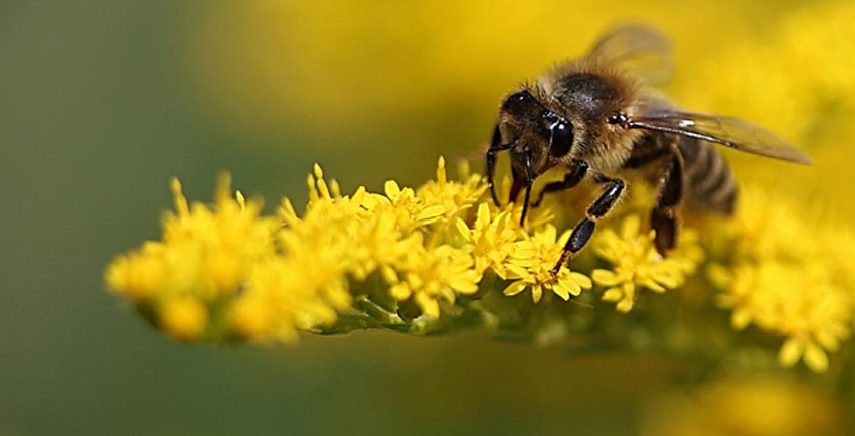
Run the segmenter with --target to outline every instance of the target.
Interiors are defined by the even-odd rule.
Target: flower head
[[[489,268],[501,277],[506,277],[504,263],[513,253],[515,249],[514,243],[523,236],[521,230],[512,217],[510,209],[497,213],[491,213],[489,203],[481,203],[478,208],[476,218],[471,229],[462,218],[458,218],[456,222],[457,230],[465,242],[465,247],[473,254],[475,261],[475,269],[482,273]]]
[[[480,175],[469,175],[464,182],[449,181],[447,177],[445,159],[441,156],[438,162],[436,180],[429,181],[418,189],[417,195],[424,204],[427,210],[442,210],[441,218],[446,222],[452,223],[468,211],[485,192],[486,187]]]
[[[430,249],[420,246],[408,253],[403,263],[397,266],[398,273],[387,277],[390,282],[389,294],[399,301],[412,299],[425,315],[430,318],[438,318],[440,314],[439,299],[454,303],[456,295],[470,295],[477,292],[481,275],[473,269],[474,262],[469,254],[462,250],[445,245]]]
[[[590,289],[592,285],[590,279],[583,274],[571,271],[568,267],[562,267],[557,276],[553,276],[551,271],[560,257],[570,232],[566,232],[556,241],[556,230],[554,226],[548,224],[544,229],[525,239],[514,244],[514,252],[507,261],[504,267],[507,278],[514,281],[504,289],[504,294],[510,296],[516,295],[530,288],[532,295],[532,300],[536,303],[540,301],[545,290],[553,293],[566,301],[572,296],[578,296],[582,289]]]
[[[608,288],[603,295],[603,300],[617,303],[617,310],[628,313],[633,307],[638,288],[645,288],[658,293],[680,286],[684,281],[685,272],[692,269],[695,265],[690,257],[682,258],[678,261],[676,256],[663,259],[656,250],[653,243],[655,235],[653,231],[645,232],[641,231],[641,223],[638,215],[629,215],[624,219],[619,233],[611,229],[605,229],[595,238],[594,248],[597,255],[612,265],[611,269],[595,269],[592,274],[593,281]]]
[[[246,201],[238,191],[233,199],[230,194],[230,177],[224,174],[219,180],[213,207],[198,202],[188,206],[177,178],[171,181],[176,211],[166,213],[163,220],[163,241],[145,243],[140,250],[116,257],[106,271],[106,281],[109,288],[138,304],[153,307],[166,331],[180,339],[193,339],[201,337],[209,319],[207,306],[218,300],[230,297],[237,293],[247,278],[254,263],[274,255],[276,251],[274,235],[278,226],[277,220],[260,215],[261,203],[256,201]]]

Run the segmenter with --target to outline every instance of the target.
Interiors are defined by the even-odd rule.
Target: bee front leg
[[[678,218],[676,209],[682,200],[685,185],[684,172],[684,163],[681,155],[678,150],[674,150],[671,161],[665,174],[659,183],[656,203],[651,214],[651,226],[656,232],[654,243],[657,250],[661,255],[665,256],[666,252],[676,247],[678,238]]]
[[[494,202],[497,206],[501,206],[496,194],[494,184],[494,180],[496,153],[500,151],[504,151],[508,150],[514,146],[514,144],[500,144],[501,138],[498,123],[494,129],[493,135],[491,140],[491,144],[486,153],[486,169],[489,188]]]
[[[625,183],[623,180],[610,178],[603,176],[598,176],[594,180],[599,183],[608,185],[602,195],[596,199],[586,212],[586,216],[574,229],[564,248],[561,256],[559,260],[551,271],[552,276],[556,276],[570,255],[578,252],[588,241],[593,233],[597,220],[605,215],[614,205],[620,197],[625,187]]]

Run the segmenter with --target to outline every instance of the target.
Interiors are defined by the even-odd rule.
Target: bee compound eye
[[[560,120],[552,126],[552,134],[550,152],[554,157],[562,157],[568,154],[572,146],[574,138],[573,125],[565,120]]]

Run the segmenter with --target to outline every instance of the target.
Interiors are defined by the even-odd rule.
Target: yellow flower
[[[595,269],[592,273],[592,279],[598,284],[608,287],[603,296],[603,300],[617,303],[617,310],[628,313],[633,307],[638,288],[642,287],[661,294],[667,289],[674,289],[684,283],[684,273],[694,268],[691,257],[683,257],[678,261],[676,257],[662,258],[655,249],[653,241],[655,235],[653,231],[642,232],[640,220],[637,215],[629,215],[623,221],[620,234],[611,229],[602,230],[594,239],[594,250],[599,257],[609,262],[612,266],[611,270]]]
[[[569,267],[563,266],[556,277],[552,275],[551,271],[561,254],[570,232],[566,232],[556,241],[556,230],[554,226],[548,224],[543,230],[514,244],[514,251],[504,266],[507,278],[515,280],[505,288],[504,294],[510,296],[516,295],[527,289],[531,289],[533,302],[538,303],[541,299],[545,288],[547,292],[551,291],[565,301],[571,296],[578,296],[582,289],[590,289],[592,284],[589,278],[583,274],[570,271]]]
[[[415,242],[413,238],[405,235],[404,227],[410,228],[411,214],[405,210],[403,220],[399,209],[384,207],[373,198],[375,194],[368,193],[364,187],[359,187],[352,196],[342,196],[338,193],[329,194],[320,166],[315,166],[316,178],[310,177],[310,200],[306,213],[300,218],[287,198],[280,208],[280,214],[288,225],[279,234],[287,251],[291,247],[300,248],[307,244],[329,253],[337,259],[337,272],[348,271],[361,281],[379,268],[399,262]]]
[[[477,210],[477,215],[472,228],[468,227],[463,219],[458,218],[456,224],[457,230],[464,240],[467,248],[475,258],[475,270],[482,274],[486,269],[491,268],[499,277],[506,278],[504,263],[513,252],[515,248],[514,244],[521,236],[521,230],[513,218],[509,209],[494,215],[490,211],[489,203],[481,203]]]
[[[374,194],[368,195],[362,205],[369,211],[376,214],[387,214],[395,217],[394,225],[404,231],[411,231],[421,227],[433,224],[441,220],[446,211],[443,205],[437,204],[427,206],[421,198],[417,197],[415,191],[410,187],[400,188],[396,181],[390,180],[384,184],[384,195]]]
[[[169,265],[165,255],[165,248],[161,242],[146,242],[139,251],[117,256],[108,267],[105,276],[106,283],[110,289],[136,302],[146,301],[156,296],[163,283],[169,280]]]
[[[273,258],[255,265],[248,279],[245,290],[234,300],[230,315],[233,330],[246,338],[263,341],[276,340],[288,342],[296,339],[298,330],[308,330],[333,324],[337,317],[337,310],[349,309],[351,297],[347,289],[347,282],[338,270],[334,254],[311,250],[301,251],[294,250],[283,257]]]
[[[486,187],[480,175],[471,175],[463,182],[448,181],[444,158],[440,156],[437,168],[437,180],[428,182],[418,189],[418,197],[424,202],[426,210],[443,210],[442,218],[446,222],[453,222],[475,204],[485,191]]]
[[[470,295],[477,292],[481,275],[473,269],[474,262],[471,256],[463,250],[444,245],[429,250],[419,245],[417,249],[410,251],[402,264],[395,267],[402,275],[388,274],[386,278],[390,283],[389,294],[398,301],[413,300],[428,318],[439,318],[440,314],[439,300],[454,303],[456,295]]]

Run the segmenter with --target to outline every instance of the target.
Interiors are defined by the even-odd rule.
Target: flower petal
[[[525,288],[527,284],[521,280],[514,282],[504,289],[503,294],[507,296],[513,296],[518,294],[522,292]]]
[[[782,346],[779,351],[778,358],[780,364],[786,367],[790,367],[796,364],[803,354],[805,349],[803,341],[797,338],[789,338]]]
[[[829,363],[827,354],[825,352],[822,348],[813,342],[809,342],[805,349],[804,360],[807,366],[813,371],[819,373],[825,372],[828,368]]]
[[[592,272],[591,279],[598,284],[605,286],[615,286],[620,283],[619,278],[617,274],[611,271],[602,269],[596,269]]]

